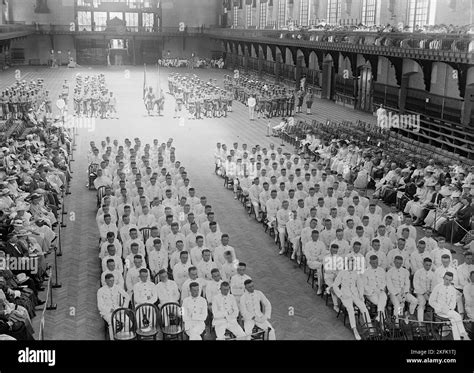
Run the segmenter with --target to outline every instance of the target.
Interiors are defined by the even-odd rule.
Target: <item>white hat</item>
[[[454,191],[451,195],[452,198],[459,198],[461,197],[461,193],[458,191]]]

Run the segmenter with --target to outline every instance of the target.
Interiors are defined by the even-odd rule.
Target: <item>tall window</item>
[[[413,30],[417,26],[422,27],[429,24],[430,4],[430,0],[410,0],[409,5],[408,26]]]
[[[154,14],[152,13],[142,13],[142,24],[144,29],[148,32],[152,32],[153,31],[154,23]]]
[[[376,24],[376,16],[377,0],[363,0],[362,9],[362,22],[364,25],[371,26]]]
[[[300,7],[299,22],[300,26],[308,26],[309,24],[309,0],[300,0]]]
[[[125,17],[126,25],[127,29],[134,32],[138,31],[138,13],[125,13]]]
[[[247,28],[251,26],[252,26],[252,4],[248,4],[250,5],[246,5],[246,26]]]
[[[259,29],[264,29],[267,25],[267,18],[268,2],[260,2],[259,24]]]
[[[239,10],[238,6],[234,6],[233,11],[233,26],[236,27],[238,26],[238,10]]]
[[[78,11],[77,13],[78,21],[78,29],[81,31],[91,31],[92,19],[92,17],[91,12],[82,11]]]
[[[94,12],[93,17],[94,17],[95,31],[103,31],[106,29],[107,19],[107,13],[105,12]]]
[[[286,25],[286,21],[287,5],[287,0],[278,0],[278,27],[281,28]]]
[[[337,24],[341,16],[341,6],[342,0],[328,0],[328,4],[327,17],[328,21],[326,21],[330,24]]]

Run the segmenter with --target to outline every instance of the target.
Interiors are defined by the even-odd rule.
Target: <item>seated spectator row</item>
[[[365,321],[361,326],[366,336],[381,335],[392,325],[400,331],[398,319],[418,313],[413,325],[422,325],[433,318],[451,323],[453,339],[468,339],[463,320],[472,320],[474,315],[472,297],[474,274],[471,251],[466,251],[465,262],[461,264],[453,260],[451,251],[445,248],[445,238],[433,239],[433,229],[427,225],[424,238],[417,239],[417,229],[412,225],[412,214],[399,215],[395,204],[389,213],[383,215],[382,205],[375,199],[371,200],[359,194],[352,183],[357,183],[359,176],[346,178],[339,168],[344,159],[339,151],[322,156],[316,163],[298,154],[285,153],[271,143],[268,149],[255,145],[249,151],[246,143],[240,149],[237,142],[229,152],[226,145],[218,143],[215,152],[216,172],[225,178],[224,185],[233,190],[235,198],[241,200],[248,211],[273,235],[282,255],[286,253],[301,266],[309,268],[308,280],[317,285],[317,292],[331,300],[338,315],[342,312],[348,316],[356,339],[361,339],[356,322],[356,314],[364,316]],[[428,166],[416,176],[428,186],[433,182],[432,166]],[[363,157],[356,166],[366,171],[365,178],[373,173],[372,167],[367,167],[368,157]],[[455,184],[447,188],[454,193],[459,193]],[[463,193],[463,198],[470,203],[470,198]],[[315,146],[315,151],[321,150],[320,146]],[[409,306],[405,313],[405,305]]]
[[[205,334],[216,335],[217,339],[231,338],[250,339],[258,335],[268,334],[268,339],[275,339],[275,332],[268,321],[271,316],[271,304],[262,292],[254,289],[253,281],[246,273],[246,264],[238,261],[234,248],[229,245],[229,234],[223,233],[205,196],[197,197],[186,170],[176,158],[172,139],[160,145],[158,140],[144,146],[137,137],[133,143],[127,138],[122,145],[108,137],[97,147],[92,141],[89,155],[90,169],[90,184],[97,188],[99,209],[96,217],[99,233],[99,257],[102,270],[101,287],[98,292],[98,309],[108,326],[110,339],[126,339],[148,335],[152,320],[156,320],[154,331],[158,334],[158,324],[164,337],[182,337],[184,333],[191,339],[202,339]],[[214,331],[206,334],[208,324]],[[143,322],[145,313],[147,322]]]
[[[46,262],[46,256],[56,249],[55,242],[58,236],[55,230],[59,223],[60,210],[71,179],[70,170],[70,156],[72,149],[72,139],[67,130],[62,127],[53,126],[46,120],[31,128],[31,132],[23,138],[21,134],[8,140],[0,149],[0,232],[1,236],[0,249],[0,339],[32,340],[34,336],[31,320],[36,314],[36,308],[45,303],[39,293],[46,290],[44,282],[49,280],[49,267]]]

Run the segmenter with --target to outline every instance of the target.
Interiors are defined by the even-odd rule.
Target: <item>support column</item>
[[[135,44],[135,40],[136,40],[134,36],[132,39],[133,57],[133,65],[136,66],[136,57]]]
[[[274,71],[275,79],[277,83],[281,81],[280,75],[282,70],[283,57],[279,50],[276,50],[275,53],[275,58]]]
[[[408,89],[409,79],[410,75],[408,74],[404,74],[406,75],[402,75],[400,88],[399,93],[399,103],[398,101],[399,108],[399,112],[400,114],[404,114],[406,105],[406,101]]]
[[[302,67],[304,56],[299,56],[295,62],[296,65],[295,70],[296,88],[297,89],[299,89],[300,80],[302,76]]]
[[[474,115],[473,116],[474,108],[474,84],[471,84],[466,87],[465,94],[465,98],[463,103],[462,114],[461,124],[472,127],[474,126],[474,122],[471,122],[471,119]]]

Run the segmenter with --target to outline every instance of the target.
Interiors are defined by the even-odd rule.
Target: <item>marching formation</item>
[[[23,119],[27,118],[28,114],[32,112],[44,112],[48,118],[52,116],[52,100],[49,94],[49,91],[45,89],[43,79],[38,79],[35,81],[17,80],[15,85],[7,88],[1,93],[0,100],[0,119],[6,120],[11,119]]]
[[[104,74],[92,75],[87,75],[83,76],[80,72],[76,76],[73,100],[74,107],[73,105],[74,116],[107,119],[118,119],[117,105],[117,101],[112,91],[107,88]],[[66,107],[68,104],[67,97],[65,101]]]
[[[249,113],[251,121],[255,119],[255,112],[258,118],[270,118],[278,116],[284,116],[289,117],[302,112],[303,105],[306,104],[306,113],[311,115],[311,110],[314,98],[314,94],[311,88],[305,90],[304,84],[299,90],[291,89],[279,84],[271,84],[268,82],[259,80],[247,75],[239,73],[237,76],[232,77],[229,75],[225,75],[224,80],[224,85],[227,91],[231,92],[234,99],[239,101],[249,107]]]
[[[232,338],[249,339],[268,332],[268,339],[275,339],[274,330],[268,321],[271,316],[271,304],[262,292],[255,290],[252,279],[245,274],[246,264],[238,261],[234,248],[229,245],[229,234],[223,233],[205,196],[197,197],[186,170],[176,158],[173,138],[160,145],[157,139],[153,139],[153,145],[143,143],[136,137],[133,143],[128,139],[122,144],[107,137],[98,148],[92,141],[88,161],[93,164],[103,159],[97,166],[93,183],[98,192],[99,209],[96,218],[100,236],[99,255],[102,272],[101,280],[102,285],[97,294],[99,312],[108,325],[111,340],[123,338],[124,334],[134,336],[154,328],[154,337],[158,332],[158,326],[151,321],[160,318],[163,337],[179,337],[184,332],[192,339],[201,340],[209,325],[218,339]],[[135,329],[131,318],[137,319],[138,324]]]
[[[170,94],[174,96],[176,101],[175,112],[174,117],[183,117],[183,109],[186,108],[188,112],[188,119],[198,119],[227,117],[227,113],[232,111],[232,105],[233,97],[230,92],[227,92],[223,89],[217,86],[211,81],[205,82],[195,75],[189,76],[175,73],[169,75],[168,80],[169,90]]]

